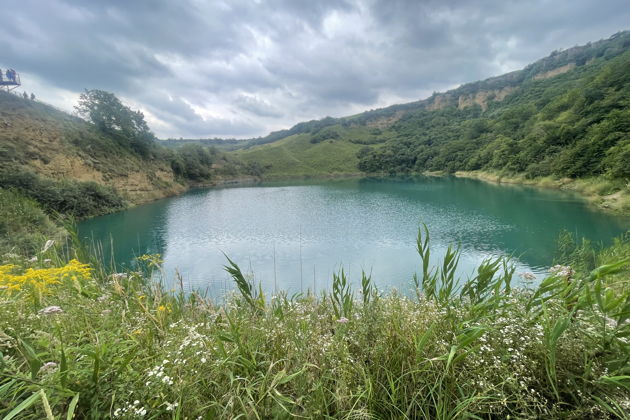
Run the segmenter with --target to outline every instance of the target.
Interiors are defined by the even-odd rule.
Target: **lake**
[[[79,226],[80,235],[87,240],[102,243],[106,261],[114,260],[119,267],[134,267],[134,257],[147,253],[161,253],[168,282],[174,282],[176,269],[181,275],[186,288],[200,290],[211,297],[220,298],[234,286],[222,267],[226,262],[225,253],[267,291],[282,290],[292,293],[314,290],[319,293],[330,286],[333,273],[343,268],[353,282],[359,282],[362,269],[371,274],[378,287],[385,290],[395,288],[406,294],[410,291],[412,275],[420,270],[420,260],[414,246],[418,229],[424,222],[430,230],[434,263],[443,255],[449,244],[460,245],[462,250],[459,273],[464,278],[471,275],[478,264],[485,258],[502,255],[511,256],[519,272],[532,271],[540,281],[552,263],[557,237],[563,229],[598,242],[609,243],[612,238],[630,229],[630,218],[610,215],[592,210],[576,194],[518,186],[494,185],[475,180],[446,177],[414,177],[410,178],[377,178],[263,183],[258,185],[194,190],[184,195],[158,201],[121,212],[84,221]]]

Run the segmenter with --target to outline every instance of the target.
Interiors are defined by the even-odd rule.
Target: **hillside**
[[[136,113],[123,105],[112,93],[94,90],[94,100],[112,101],[118,108],[117,112],[137,117],[143,131],[139,131],[136,138],[116,125],[108,128],[66,113],[48,105],[4,92],[0,92],[0,188],[15,189],[38,202],[47,212],[66,214],[80,218],[98,215],[183,192],[191,186],[208,185],[238,177],[257,175],[261,170],[254,164],[247,165],[211,147],[191,144],[169,149],[157,143],[140,113]],[[103,103],[102,108],[113,114],[106,117],[113,121],[122,115],[115,116],[111,103]]]
[[[605,177],[614,181],[611,192],[617,191],[630,174],[630,113],[628,99],[630,95],[630,31],[614,34],[608,39],[556,52],[520,70],[482,81],[467,84],[448,92],[435,94],[424,100],[371,111],[344,118],[331,118],[301,123],[288,130],[273,133],[266,137],[249,141],[236,155],[247,161],[257,161],[269,167],[266,176],[309,175],[331,175],[337,173],[417,173],[427,171],[488,171],[534,178],[549,176],[563,178]]]
[[[4,186],[8,182],[5,176],[23,173],[35,174],[46,179],[61,181],[91,182],[110,187],[125,200],[134,204],[145,202],[181,192],[185,189],[183,185],[177,182],[169,163],[154,156],[143,158],[99,131],[88,123],[77,117],[65,113],[45,104],[25,99],[5,92],[0,92],[0,162],[4,176]]]

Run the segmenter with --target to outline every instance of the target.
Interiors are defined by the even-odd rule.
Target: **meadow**
[[[528,280],[529,273],[515,273],[508,260],[498,259],[481,262],[475,277],[464,281],[454,277],[460,252],[452,247],[442,261],[431,261],[429,231],[421,229],[418,236],[419,272],[413,279],[416,296],[380,292],[373,279],[363,274],[360,290],[353,290],[343,270],[335,275],[332,290],[319,294],[265,296],[235,262],[226,258],[226,268],[235,280],[235,293],[219,304],[179,288],[171,291],[161,284],[161,261],[158,255],[139,256],[135,272],[111,273],[75,239],[74,245],[46,242],[35,256],[4,255],[0,271],[0,415],[3,419],[138,418],[161,419],[268,418],[577,418],[627,418],[630,407],[630,257],[630,237],[618,238],[612,246],[602,250],[564,235],[559,256],[567,265],[552,267],[549,277],[539,284],[518,288],[511,287],[516,275]]]

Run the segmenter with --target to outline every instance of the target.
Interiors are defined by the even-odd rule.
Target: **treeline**
[[[397,173],[431,171],[490,170],[525,174],[529,177],[547,176],[574,177],[606,175],[612,178],[630,179],[630,52],[627,51],[609,60],[605,57],[561,75],[543,80],[529,79],[502,102],[490,101],[488,110],[484,113],[478,105],[460,110],[454,107],[431,111],[423,109],[408,113],[391,126],[391,140],[379,148],[363,148],[359,153],[359,169],[366,172],[382,172]],[[627,35],[621,45],[627,47],[630,42]]]

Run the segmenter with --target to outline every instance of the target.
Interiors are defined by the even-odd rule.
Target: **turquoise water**
[[[378,178],[263,184],[252,186],[204,189],[83,222],[79,225],[80,235],[88,240],[103,243],[106,259],[120,266],[133,266],[134,257],[146,253],[160,253],[163,257],[167,281],[172,282],[177,271],[181,274],[186,288],[201,290],[213,297],[220,297],[233,286],[223,268],[226,261],[224,253],[235,261],[269,292],[283,290],[292,293],[314,289],[318,292],[329,287],[333,273],[343,267],[353,282],[359,281],[362,269],[369,273],[381,289],[395,288],[404,292],[410,291],[412,274],[419,270],[420,261],[415,249],[415,240],[420,223],[426,223],[432,235],[432,251],[437,261],[449,244],[460,244],[463,251],[459,273],[463,277],[469,276],[481,259],[499,255],[512,255],[518,272],[533,271],[540,280],[551,264],[558,234],[565,229],[595,241],[610,242],[611,238],[630,229],[630,218],[616,217],[591,210],[582,200],[572,194],[517,186],[500,186],[467,179],[418,177],[414,178]]]

